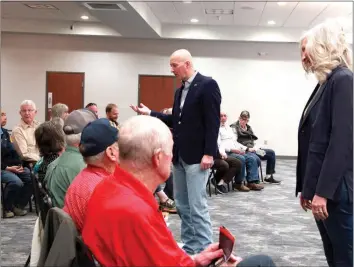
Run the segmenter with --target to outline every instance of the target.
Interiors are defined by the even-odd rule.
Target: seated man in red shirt
[[[89,123],[82,131],[79,149],[87,166],[75,178],[69,187],[65,196],[64,205],[64,210],[71,216],[79,231],[81,231],[83,226],[88,201],[97,184],[103,180],[106,177],[113,173],[117,165],[119,157],[118,142],[118,131],[116,127],[113,127],[108,119],[102,118]]]
[[[101,266],[207,266],[215,259],[220,258],[223,254],[222,250],[218,248],[218,244],[213,244],[200,253],[192,256],[188,255],[178,246],[171,233],[167,227],[153,193],[158,185],[162,183],[169,177],[173,143],[171,133],[163,122],[153,117],[147,116],[135,116],[121,125],[119,136],[119,156],[120,166],[116,168],[115,173],[97,185],[89,201],[82,233],[83,239]],[[230,264],[234,266],[238,263],[245,266],[275,266],[268,256],[253,257],[253,262],[244,261],[232,256]]]

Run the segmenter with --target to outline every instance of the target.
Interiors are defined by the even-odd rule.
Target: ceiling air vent
[[[233,9],[205,9],[205,14],[208,15],[233,15],[234,13]]]
[[[92,2],[91,2],[84,3],[84,5],[91,10],[113,10],[122,11],[126,11],[126,9],[122,4],[114,3],[110,3]]]

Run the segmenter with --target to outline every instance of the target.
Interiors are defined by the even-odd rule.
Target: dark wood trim
[[[280,155],[282,156],[276,156],[276,159],[291,160],[297,160],[297,156],[284,156]]]

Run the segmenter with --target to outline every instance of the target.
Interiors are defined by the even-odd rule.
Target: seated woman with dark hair
[[[239,120],[231,125],[229,126],[236,129],[237,137],[237,141],[243,145],[247,147],[248,152],[253,152],[255,156],[257,155],[259,159],[267,161],[266,172],[266,176],[265,181],[269,183],[278,184],[281,182],[273,178],[273,174],[275,173],[275,166],[276,158],[274,150],[270,149],[266,149],[262,148],[259,152],[255,147],[254,141],[259,138],[254,134],[252,129],[250,125],[248,125],[250,114],[248,111],[242,111],[240,115]]]
[[[35,131],[35,137],[38,148],[42,157],[42,161],[38,167],[38,173],[39,181],[42,182],[45,176],[47,169],[48,165],[52,162],[57,158],[58,158],[65,148],[65,144],[64,133],[62,129],[62,123],[56,123],[53,121],[47,121],[38,126],[38,127]]]

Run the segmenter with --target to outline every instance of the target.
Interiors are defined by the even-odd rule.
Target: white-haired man
[[[75,223],[79,231],[81,232],[86,214],[87,205],[92,193],[99,182],[100,182],[106,177],[113,173],[118,163],[119,155],[118,142],[118,131],[116,127],[111,124],[110,119],[102,118],[89,123],[82,131],[79,149],[87,166],[75,178],[69,187],[65,196],[64,210],[69,214]]]
[[[220,113],[221,95],[219,87],[216,81],[210,77],[204,76],[194,69],[192,57],[188,50],[182,49],[174,52],[170,58],[170,63],[171,71],[176,77],[182,81],[182,87],[176,90],[173,107],[172,114],[168,115],[152,111],[142,104],[139,106],[130,106],[133,110],[141,114],[150,115],[158,118],[164,121],[173,131],[174,144],[173,155],[174,198],[178,212],[181,218],[181,239],[184,244],[183,249],[191,255],[198,253],[212,243],[212,229],[207,201],[207,194],[205,188],[208,179],[209,169],[213,164],[216,157],[218,149],[217,144],[218,133],[220,124]]]
[[[80,143],[81,133],[84,127],[89,123],[97,119],[96,118],[95,114],[86,109],[79,109],[81,110],[76,110],[70,113],[65,122],[63,130],[65,134],[66,144],[65,152],[58,158],[49,164],[44,180],[55,207],[63,208],[64,203],[64,199],[67,189],[70,185],[73,179],[77,176],[80,171],[86,167],[86,165],[78,148]]]
[[[21,104],[19,114],[20,112],[21,119],[19,125],[15,126],[12,131],[12,139],[15,148],[24,163],[26,168],[27,163],[33,163],[37,162],[40,158],[39,151],[37,147],[34,133],[39,124],[35,119],[37,112],[35,103],[31,100],[24,100]]]
[[[223,253],[218,244],[212,244],[203,251],[191,257],[180,248],[167,227],[153,194],[157,186],[165,181],[170,174],[173,141],[170,130],[159,120],[151,117],[143,116],[136,116],[123,123],[120,129],[119,142],[120,167],[116,167],[115,173],[97,185],[89,201],[82,235],[84,241],[99,263],[104,266],[207,266],[215,259],[222,257]],[[271,267],[275,265],[268,256],[257,256],[244,260],[232,256],[227,266],[266,266]]]

